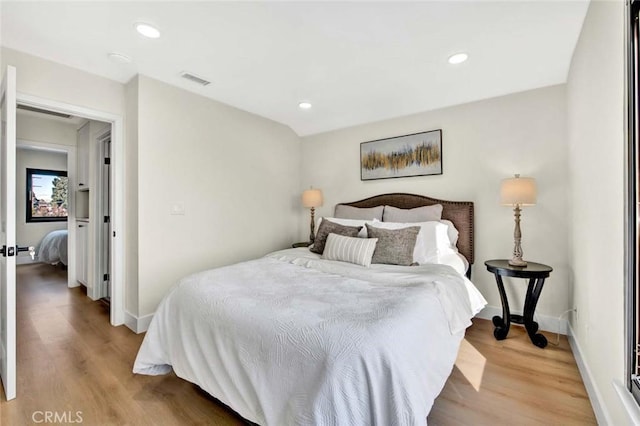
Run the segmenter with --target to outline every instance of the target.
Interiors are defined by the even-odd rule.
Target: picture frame
[[[360,168],[362,181],[395,178],[434,175],[443,175],[442,162],[442,129],[428,131],[360,143]]]

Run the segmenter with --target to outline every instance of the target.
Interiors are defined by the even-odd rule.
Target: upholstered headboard
[[[402,193],[392,193],[379,195],[353,202],[338,204],[362,208],[368,208],[383,205],[389,205],[394,207],[407,209],[438,204],[443,206],[442,218],[451,221],[455,226],[459,232],[459,237],[457,245],[460,253],[468,260],[470,264],[474,264],[474,206],[473,202],[466,202],[441,200],[419,195]]]

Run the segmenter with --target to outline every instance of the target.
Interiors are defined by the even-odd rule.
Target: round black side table
[[[494,332],[494,337],[498,340],[502,340],[507,337],[511,323],[524,324],[530,339],[533,344],[541,348],[547,347],[547,339],[541,334],[537,333],[538,329],[538,323],[533,320],[536,307],[539,298],[546,278],[549,276],[553,269],[547,265],[532,262],[528,262],[526,267],[510,266],[507,259],[499,259],[497,260],[489,260],[484,263],[488,271],[493,273],[496,279],[501,299],[503,312],[503,316],[494,316],[492,320],[495,327]],[[510,314],[509,305],[502,280],[502,276],[521,278],[529,280],[524,306],[523,315]]]

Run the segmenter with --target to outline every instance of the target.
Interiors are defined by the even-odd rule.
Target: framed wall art
[[[365,142],[360,144],[361,181],[369,180],[442,174],[442,129],[389,138]]]

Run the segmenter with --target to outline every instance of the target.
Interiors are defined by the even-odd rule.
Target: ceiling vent
[[[208,86],[211,82],[205,79],[188,72],[183,72],[179,75],[181,75],[181,77],[188,80],[203,86]]]
[[[67,119],[71,118],[71,115],[42,109],[25,105],[18,104],[16,108],[23,110],[37,113],[49,115],[53,116]]]

